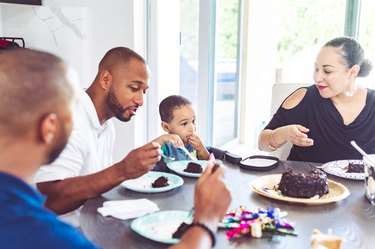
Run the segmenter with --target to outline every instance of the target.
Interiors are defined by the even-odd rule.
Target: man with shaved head
[[[160,159],[160,145],[153,142],[147,144],[130,152],[124,159],[113,165],[112,158],[115,135],[114,125],[110,119],[114,117],[122,121],[129,121],[136,113],[138,108],[143,105],[143,96],[148,88],[148,70],[145,60],[138,54],[129,48],[117,47],[108,51],[100,62],[98,72],[94,81],[88,89],[79,93],[79,101],[74,113],[74,127],[72,135],[66,148],[55,162],[40,169],[35,178],[38,189],[47,197],[46,206],[58,214],[65,214],[60,217],[75,226],[79,226],[79,208],[87,199],[94,198],[118,185],[125,180],[139,177],[149,171]]]
[[[26,49],[19,49],[0,53],[0,208],[0,248],[96,248],[75,229],[57,219],[55,214],[46,210],[43,206],[44,198],[25,182],[31,182],[33,175],[42,164],[52,162],[64,148],[72,129],[71,107],[73,103],[74,87],[72,81],[72,71],[58,58],[50,54]]]

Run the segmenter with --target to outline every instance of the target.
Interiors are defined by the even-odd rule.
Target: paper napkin
[[[104,202],[102,207],[98,208],[97,210],[101,215],[106,216],[111,216],[115,218],[125,220],[142,216],[146,214],[154,212],[159,210],[158,206],[153,202],[147,199],[143,198],[142,199],[132,200],[108,201]]]

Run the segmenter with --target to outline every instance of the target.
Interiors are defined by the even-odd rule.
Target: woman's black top
[[[282,126],[294,124],[299,124],[309,129],[307,136],[315,141],[312,147],[302,147],[293,145],[287,160],[317,162],[323,163],[331,161],[349,159],[362,159],[362,155],[353,148],[349,141],[354,140],[363,150],[369,154],[375,154],[375,91],[371,89],[367,89],[366,105],[354,121],[348,125],[345,125],[342,117],[330,99],[321,97],[316,85],[308,86],[306,94],[299,104],[295,107],[291,109],[285,109],[281,105],[265,129],[275,129]]]

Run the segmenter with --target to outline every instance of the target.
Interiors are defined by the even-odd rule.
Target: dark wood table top
[[[309,248],[312,229],[316,228],[326,234],[330,228],[332,233],[347,238],[342,248],[374,248],[375,242],[375,209],[365,197],[364,181],[350,180],[328,175],[328,178],[343,184],[349,189],[350,195],[346,199],[330,204],[314,206],[297,204],[271,199],[257,194],[250,189],[250,182],[257,177],[269,174],[280,174],[290,167],[300,171],[308,171],[315,166],[311,163],[285,161],[280,161],[278,167],[270,171],[254,171],[244,170],[235,165],[225,163],[226,168],[225,180],[231,192],[232,197],[231,210],[241,205],[248,207],[278,207],[283,211],[288,211],[287,220],[295,224],[299,236],[278,236],[276,240],[243,238],[235,241],[228,241],[225,235],[225,230],[219,230],[217,234],[217,244],[215,248],[260,248],[264,249],[271,248]],[[102,206],[103,202],[109,200],[120,200],[146,198],[156,203],[161,210],[190,210],[193,205],[194,184],[198,180],[194,178],[184,177],[184,185],[168,192],[147,194],[134,192],[119,186],[97,198],[87,201],[82,209],[80,220],[82,230],[85,236],[103,248],[151,249],[168,248],[167,244],[152,241],[135,233],[130,227],[131,220],[124,221],[109,217],[104,217],[97,213],[97,208]]]

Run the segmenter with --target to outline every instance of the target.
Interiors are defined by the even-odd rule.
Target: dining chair
[[[272,87],[271,109],[271,114],[270,119],[274,115],[283,102],[290,94],[296,90],[301,87],[306,87],[311,85],[314,83],[275,83]],[[289,154],[292,145],[289,141],[277,150],[273,152],[270,152],[270,155],[273,156],[277,157],[281,160],[286,160]]]

